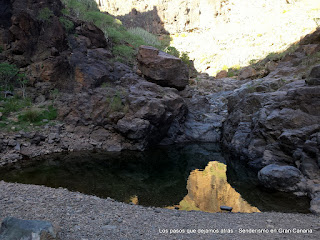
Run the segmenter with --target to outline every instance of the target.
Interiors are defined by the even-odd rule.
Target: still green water
[[[235,212],[248,212],[271,211],[308,213],[309,199],[305,198],[298,198],[290,194],[267,192],[259,187],[256,180],[256,174],[247,170],[244,166],[236,164],[223,154],[219,146],[212,144],[190,144],[165,147],[161,147],[143,152],[137,152],[127,151],[118,153],[102,152],[76,152],[65,154],[55,154],[39,159],[25,161],[10,167],[0,169],[0,179],[9,182],[43,185],[56,188],[61,187],[80,192],[105,198],[109,197],[119,201],[147,206],[166,207],[170,208],[177,207],[182,210],[198,210],[212,212],[219,212],[221,205],[231,206]]]

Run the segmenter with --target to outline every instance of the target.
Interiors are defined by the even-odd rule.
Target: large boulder
[[[183,63],[181,59],[174,56],[168,54],[153,47],[149,46],[140,46],[138,54],[138,67],[146,79],[150,81],[158,84],[165,87],[172,87],[181,90],[185,88],[188,84],[189,79],[189,75],[187,66]]]
[[[300,186],[297,185],[303,180],[303,176],[301,172],[296,168],[292,166],[283,166],[275,164],[271,164],[261,169],[258,174],[258,178],[260,182],[264,187],[281,191],[287,191],[285,192],[295,191],[299,190]]]
[[[241,70],[238,77],[239,80],[244,80],[250,78],[254,78],[257,74],[256,70],[253,68],[249,66],[250,67],[246,67],[242,69]]]
[[[12,217],[6,217],[2,223],[0,231],[0,240],[13,240],[17,239],[30,240],[36,239],[47,240],[53,240],[58,239],[55,230],[53,226],[50,222],[37,220],[23,220]]]

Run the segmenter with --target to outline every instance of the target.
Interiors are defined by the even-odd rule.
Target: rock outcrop
[[[166,53],[155,48],[150,46],[140,46],[137,59],[138,61],[138,67],[141,72],[147,80],[157,83],[159,85],[166,87],[172,87],[176,88],[180,90],[184,89],[188,84],[189,80],[189,72],[187,66],[183,63],[181,59]]]
[[[142,150],[149,146],[157,143],[165,137],[169,128],[174,121],[182,121],[187,111],[186,105],[181,97],[177,94],[177,90],[169,88],[163,88],[153,83],[148,82],[132,73],[128,73],[119,80],[118,85],[113,84],[109,87],[101,88],[75,95],[71,94],[66,94],[57,99],[57,104],[59,111],[59,118],[66,123],[75,127],[75,132],[82,134],[81,129],[91,125],[96,127],[84,134],[92,134],[92,131],[98,131],[100,136],[98,141],[103,145],[109,142],[113,142],[115,138],[119,140],[118,144],[122,144],[120,150],[125,148]]]
[[[300,195],[307,194],[312,199],[317,197],[320,191],[318,186],[320,182],[320,143],[319,139],[320,129],[320,89],[317,84],[318,78],[318,66],[313,67],[305,82],[301,77],[308,72],[309,66],[304,63],[311,57],[303,45],[295,52],[290,54],[283,58],[266,77],[249,82],[243,85],[228,97],[228,116],[224,122],[222,138],[224,145],[242,161],[255,169],[260,170],[259,175],[260,181],[265,187],[282,191],[292,191]]]
[[[262,185],[270,189],[281,191],[292,192],[296,191],[297,189],[298,184],[302,185],[306,183],[301,181],[304,179],[302,173],[296,168],[292,166],[283,166],[275,164],[271,164],[261,169],[258,174],[259,181],[260,181]]]
[[[47,125],[40,137],[25,137],[25,132],[16,138],[12,133],[1,137],[1,155],[3,164],[11,163],[21,159],[34,156],[33,150],[39,148],[38,154],[67,150],[81,150],[97,148],[113,151],[119,151],[123,149],[142,150],[161,141],[166,135],[172,123],[182,121],[187,111],[183,100],[175,89],[161,87],[138,76],[130,67],[115,61],[111,51],[112,43],[107,40],[103,32],[93,24],[64,16],[70,22],[73,27],[67,31],[61,21],[63,4],[59,1],[31,1],[18,0],[14,1],[1,1],[1,8],[4,13],[0,20],[0,25],[1,44],[3,51],[0,55],[8,62],[16,65],[29,76],[31,85],[27,92],[34,102],[39,103],[53,102],[58,112],[58,119],[64,122],[58,130],[50,132],[51,128]],[[159,62],[158,71],[162,77],[167,77],[165,81],[175,80],[178,88],[183,88],[188,82],[188,78],[185,74],[182,61],[179,59],[161,52],[159,57],[169,61]],[[45,9],[50,14],[45,18],[40,18],[39,13]],[[11,140],[19,144],[19,148],[12,144],[8,144]],[[168,74],[170,70],[175,73],[172,79]],[[58,94],[53,97],[52,92],[58,89]],[[37,130],[29,134],[37,135]]]
[[[7,9],[5,15],[7,18],[0,20],[0,43],[3,50],[2,54],[8,62],[13,63],[26,72],[30,79],[32,86],[38,82],[50,82],[61,91],[68,92],[80,91],[92,87],[96,87],[104,81],[113,80],[115,73],[111,73],[113,65],[108,62],[113,58],[110,49],[111,45],[107,40],[103,32],[93,24],[72,19],[67,19],[72,26],[72,29],[66,30],[61,20],[61,11],[64,5],[59,1],[49,2],[37,0],[32,2],[27,2],[23,0],[15,1],[4,1],[9,3],[0,7]],[[50,13],[46,19],[40,19],[39,14],[45,10]],[[69,34],[68,31],[69,31],[75,34]]]
[[[175,32],[186,31],[195,29],[211,27],[214,23],[215,17],[227,12],[228,10],[226,6],[228,1],[224,0],[206,0],[186,1],[178,0],[180,1],[168,0],[170,1],[156,0],[148,1],[144,0],[140,1],[132,0],[124,2],[100,0],[96,0],[101,10],[106,11],[113,15],[117,16],[125,25],[129,27],[133,26],[135,27],[139,26],[155,34],[161,34],[167,31],[172,33]]]

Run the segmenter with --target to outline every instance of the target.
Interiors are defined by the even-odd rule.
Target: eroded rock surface
[[[278,190],[283,191],[288,191],[290,192],[299,190],[299,183],[301,188],[305,187],[305,182],[303,183],[304,178],[301,172],[296,168],[292,166],[283,166],[275,164],[271,164],[261,169],[258,174],[259,181],[260,181],[262,185],[270,189]]]
[[[180,90],[184,89],[188,85],[189,79],[189,71],[187,67],[180,58],[170,55],[155,48],[150,46],[140,46],[137,59],[138,59],[138,67],[146,79],[165,87],[172,87],[176,88]]]

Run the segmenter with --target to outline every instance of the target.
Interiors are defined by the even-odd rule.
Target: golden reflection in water
[[[227,181],[226,171],[228,167],[224,164],[216,161],[211,161],[204,170],[195,170],[191,172],[189,177],[187,183],[188,194],[184,198],[179,204],[179,208],[182,210],[199,210],[209,212],[221,212],[220,207],[221,205],[229,206],[233,208],[232,212],[244,212],[248,213],[255,212],[261,212],[258,208],[252,206],[247,202],[243,199],[239,193],[235,191]]]
[[[130,199],[130,203],[132,203],[136,205],[140,204],[139,203],[138,196],[134,195],[135,196],[131,196]]]

